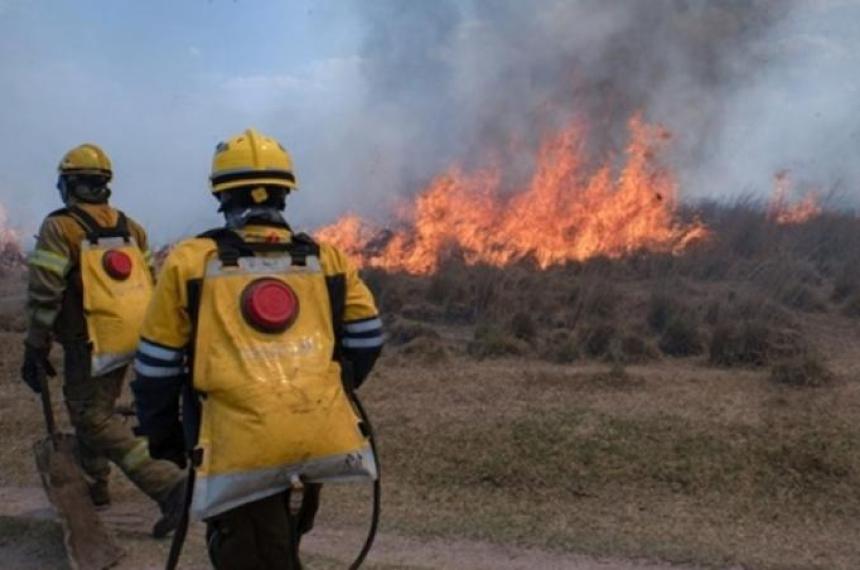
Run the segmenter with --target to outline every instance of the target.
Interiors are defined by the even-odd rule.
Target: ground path
[[[410,538],[391,534],[381,534],[377,540],[367,568],[391,569],[536,570],[696,570],[690,566],[679,566],[651,562],[614,559],[597,559],[587,556],[502,546],[479,541]],[[64,568],[62,552],[56,544],[59,533],[48,531],[54,523],[54,514],[41,488],[29,487],[0,487],[0,519],[6,532],[11,525],[40,525],[38,531],[20,533],[26,539],[0,540],[0,567],[26,570]],[[113,506],[101,514],[129,555],[117,570],[161,569],[168,544],[151,540],[146,533],[157,512],[147,503],[126,503]],[[363,538],[364,529],[316,529],[303,543],[303,552],[320,562],[309,563],[310,569],[345,567]],[[196,525],[191,533],[181,567],[196,570],[209,568],[203,553],[203,539],[201,525]]]

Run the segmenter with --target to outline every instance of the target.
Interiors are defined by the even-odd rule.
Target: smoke
[[[155,242],[171,241],[221,222],[207,188],[208,166],[215,143],[251,125],[278,138],[293,154],[301,189],[288,203],[290,222],[302,229],[327,223],[347,211],[381,217],[454,163],[470,167],[488,162],[502,164],[506,184],[515,189],[529,174],[534,149],[542,136],[576,119],[588,128],[593,158],[620,157],[627,139],[626,123],[639,110],[647,121],[662,123],[675,134],[667,158],[680,177],[682,196],[691,200],[747,193],[770,194],[775,172],[788,170],[798,193],[813,185],[825,193],[834,186],[855,203],[860,174],[860,113],[856,112],[860,91],[860,3],[850,0],[473,0],[318,2],[312,11],[294,3],[154,3],[145,10],[118,6],[109,19],[94,21],[84,11],[21,0],[0,0],[0,74],[7,88],[0,92],[0,130],[14,135],[0,141],[0,198],[28,246],[42,216],[58,206],[54,168],[63,152],[85,140],[101,144],[115,161],[114,202],[149,228]],[[90,37],[112,37],[117,49],[105,50]],[[252,41],[223,39],[246,37],[248,29],[266,29]]]
[[[507,162],[506,174],[516,180],[528,167],[527,157],[543,134],[574,118],[589,126],[594,157],[620,154],[626,142],[626,124],[631,115],[641,110],[647,120],[665,124],[674,135],[670,160],[679,173],[684,198],[722,198],[745,193],[769,193],[774,172],[787,168],[801,179],[824,186],[839,182],[853,190],[860,177],[848,143],[857,139],[858,116],[852,116],[857,94],[856,57],[858,41],[851,32],[860,21],[860,12],[849,3],[740,0],[653,0],[646,2],[591,0],[476,0],[472,2],[365,2],[360,13],[366,27],[361,69],[366,85],[361,121],[369,143],[357,160],[376,167],[368,174],[375,187],[368,205],[376,206],[395,189],[410,193],[453,162],[468,163],[490,158]],[[835,36],[827,26],[842,19],[845,27]]]
[[[20,244],[19,234],[8,226],[8,216],[5,209],[0,204],[0,272],[6,269],[19,267],[23,264],[24,260]]]

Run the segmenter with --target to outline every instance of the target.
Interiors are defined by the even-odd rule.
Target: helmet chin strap
[[[226,226],[230,229],[241,229],[248,225],[251,221],[261,221],[279,225],[288,225],[282,213],[279,209],[269,206],[246,206],[248,207],[233,208],[224,211],[226,222]]]

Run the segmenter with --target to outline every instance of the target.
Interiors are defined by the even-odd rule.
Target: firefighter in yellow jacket
[[[196,476],[191,505],[192,517],[207,521],[209,553],[216,568],[233,570],[299,568],[297,541],[310,527],[320,482],[376,478],[376,462],[363,424],[349,395],[369,374],[383,344],[381,324],[372,295],[343,254],[334,247],[293,232],[283,217],[286,196],[297,188],[291,158],[277,141],[250,129],[216,147],[210,184],[227,225],[178,244],[167,258],[144,322],[135,367],[138,378],[132,383],[141,432],[149,438],[151,455],[182,462],[189,448]],[[306,507],[297,517],[289,510],[290,490],[303,485]]]
[[[83,144],[66,153],[59,166],[58,188],[65,207],[50,214],[42,224],[29,265],[28,309],[29,323],[21,378],[35,391],[40,392],[39,377],[41,370],[54,375],[47,356],[55,339],[64,349],[64,393],[69,415],[78,437],[81,463],[89,480],[91,497],[97,506],[109,504],[109,461],[114,463],[142,490],[160,504],[164,516],[157,522],[153,532],[159,537],[173,530],[180,515],[184,476],[171,462],[153,460],[148,453],[146,440],[138,437],[114,413],[126,370],[133,359],[144,311],[152,290],[152,274],[146,234],[142,227],[108,204],[112,168],[108,156],[97,145]]]

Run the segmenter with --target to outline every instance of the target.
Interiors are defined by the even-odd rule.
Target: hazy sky
[[[294,200],[294,216],[313,224],[332,216],[336,208],[317,192],[317,181],[338,174],[338,155],[330,155],[331,171],[304,169],[302,164],[318,164],[331,134],[322,130],[353,101],[359,35],[347,3],[303,0],[278,1],[172,0],[0,0],[0,200],[23,230],[31,231],[42,215],[59,205],[55,186],[57,162],[67,149],[86,140],[102,145],[114,160],[114,200],[164,239],[197,231],[218,222],[213,199],[208,195],[207,176],[212,152],[218,141],[251,125],[279,138],[293,152],[302,189],[301,198]],[[313,215],[324,206],[325,214]]]
[[[533,4],[518,0],[367,0],[0,0],[0,198],[18,229],[31,234],[44,214],[60,205],[55,186],[57,162],[67,149],[84,141],[103,145],[115,163],[114,202],[148,226],[158,242],[194,233],[220,222],[206,184],[212,150],[218,141],[251,125],[278,138],[293,153],[301,191],[290,198],[289,211],[293,225],[309,229],[350,209],[372,214],[387,211],[394,196],[412,191],[488,133],[495,119],[515,130],[526,119],[513,117],[519,108],[537,108],[569,78],[565,66],[572,61],[584,67],[569,74],[608,81],[599,68],[624,53],[638,57],[637,44],[618,47],[628,37],[639,37],[658,73],[636,86],[646,118],[664,122],[679,135],[677,163],[686,198],[721,197],[749,191],[766,194],[774,171],[789,167],[799,179],[826,186],[839,182],[849,196],[857,196],[860,167],[860,0],[772,0],[773,7],[793,6],[786,16],[744,35],[744,43],[733,47],[717,42],[716,70],[697,70],[696,52],[683,53],[698,13],[707,14],[707,2],[687,0],[680,28],[651,29],[673,19],[677,3],[654,0],[655,18],[642,18],[644,0],[541,0]],[[661,34],[674,31],[682,35],[661,41]],[[629,74],[635,59],[617,73]],[[708,55],[707,43],[692,43]]]

